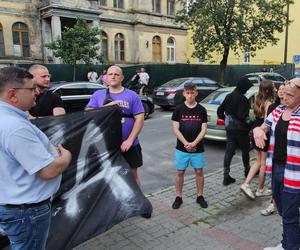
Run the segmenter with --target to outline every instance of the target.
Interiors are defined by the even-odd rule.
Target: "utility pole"
[[[287,0],[287,9],[286,20],[285,35],[285,41],[284,56],[284,64],[288,63],[287,62],[287,58],[288,44],[288,30],[289,26],[288,28],[289,24],[289,10],[290,0]]]

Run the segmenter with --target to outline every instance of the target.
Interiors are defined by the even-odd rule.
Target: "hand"
[[[121,145],[121,151],[123,152],[127,152],[129,150],[133,143],[133,141],[132,141],[128,139],[124,141],[123,142]]]
[[[187,151],[190,152],[195,152],[196,151],[196,147],[192,144],[194,143],[186,143],[184,146]]]
[[[265,140],[267,140],[266,134],[265,133],[261,127],[257,127],[253,129],[253,135],[255,142],[256,146],[260,148],[264,148],[265,144]]]
[[[72,158],[72,156],[69,150],[65,149],[62,145],[58,144],[56,147],[57,153],[58,153],[58,157],[61,157],[70,162]]]

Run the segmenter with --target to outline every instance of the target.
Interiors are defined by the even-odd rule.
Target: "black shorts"
[[[138,168],[142,166],[143,165],[142,150],[140,144],[137,144],[137,145],[130,146],[132,147],[126,152],[123,152],[123,155],[126,160],[131,168]]]

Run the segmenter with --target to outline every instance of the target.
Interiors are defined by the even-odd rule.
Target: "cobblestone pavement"
[[[120,249],[124,250],[149,249],[155,249],[190,250],[194,249],[217,250],[226,250],[237,249],[250,250],[263,249],[263,247],[277,245],[281,239],[281,219],[278,214],[265,217],[260,214],[259,210],[266,207],[270,201],[270,197],[260,197],[253,201],[249,200],[240,192],[239,187],[243,181],[243,168],[238,164],[231,167],[231,175],[236,178],[237,182],[226,187],[222,186],[223,171],[221,170],[205,175],[205,197],[209,205],[208,209],[203,209],[196,203],[195,186],[195,182],[194,178],[186,179],[185,181],[182,206],[178,210],[174,210],[170,207],[175,198],[175,187],[173,186],[155,193],[147,195],[153,205],[154,211],[151,219],[146,219],[139,217],[129,219],[115,226],[107,232],[84,243],[77,247],[76,250],[106,249]],[[257,177],[252,184],[253,190],[257,185]]]

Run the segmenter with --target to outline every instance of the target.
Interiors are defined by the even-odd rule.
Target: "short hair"
[[[30,73],[34,75],[37,70],[39,69],[43,69],[48,70],[47,67],[44,66],[39,64],[33,64],[35,65],[31,65],[28,70]]]
[[[33,79],[33,75],[27,70],[24,68],[19,67],[15,66],[8,66],[10,67],[5,67],[0,69],[0,93],[2,93],[8,85],[11,85],[15,87],[22,87],[24,84],[24,79]]]
[[[184,90],[196,90],[196,85],[194,83],[190,82],[186,82],[184,85]]]

